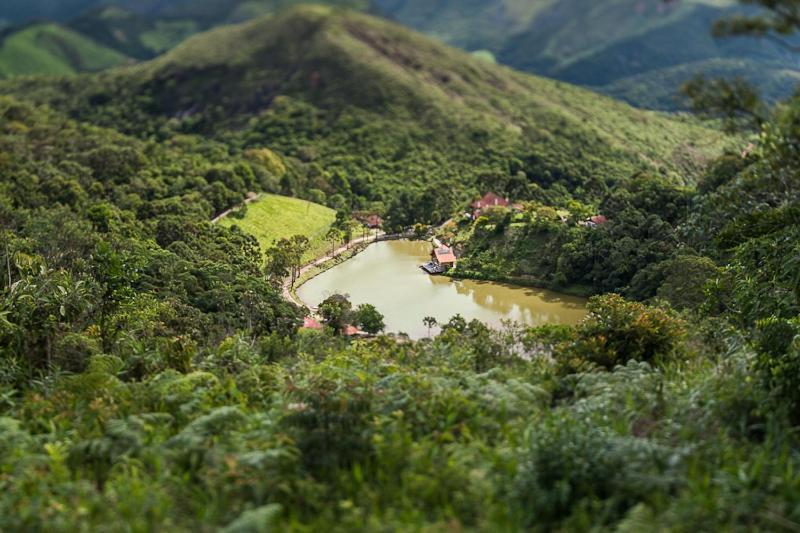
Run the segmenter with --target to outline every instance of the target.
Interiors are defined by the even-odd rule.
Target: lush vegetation
[[[5,531],[309,531],[792,530],[800,521],[799,440],[800,238],[800,98],[770,114],[752,147],[720,155],[724,137],[700,147],[711,130],[636,110],[570,87],[516,74],[365,17],[310,9],[197,38],[153,64],[76,79],[3,82],[0,116],[0,528]],[[595,293],[581,325],[491,330],[455,315],[435,338],[417,341],[385,335],[353,341],[345,336],[347,324],[378,333],[384,325],[375,309],[335,294],[321,306],[324,330],[299,330],[305,312],[282,299],[276,278],[292,276],[310,242],[301,235],[280,239],[267,250],[236,225],[258,210],[254,203],[230,223],[212,224],[212,218],[242,203],[249,192],[294,194],[336,209],[330,236],[343,237],[353,207],[380,211],[391,225],[457,219],[443,232],[465,251],[461,273],[579,286]],[[524,203],[519,212],[490,208],[473,222],[458,217],[474,193],[491,187]],[[609,220],[594,227],[578,224],[600,212]],[[301,201],[268,196],[265,201],[291,206]],[[279,95],[252,90],[277,86]]]
[[[200,35],[150,63],[93,76],[66,80],[16,80],[2,84],[0,90],[68,112],[79,119],[142,137],[165,139],[184,134],[203,135],[224,143],[239,154],[268,147],[283,158],[288,173],[280,179],[280,191],[340,209],[348,208],[386,213],[389,228],[445,221],[454,208],[485,187],[504,181],[567,189],[587,200],[636,171],[647,170],[677,182],[690,181],[721,148],[737,142],[688,118],[676,118],[639,110],[564,84],[519,74],[447,47],[390,23],[355,13],[312,7]]]
[[[245,232],[256,237],[262,249],[267,250],[277,241],[299,235],[305,236],[309,241],[308,248],[302,257],[306,261],[322,256],[330,247],[326,239],[327,232],[336,220],[336,213],[332,209],[304,200],[274,195],[265,195],[244,208],[221,220],[220,224],[227,227],[236,226]]]
[[[743,77],[753,82],[772,102],[792,93],[799,74],[793,58],[775,40],[714,39],[708,30],[720,17],[748,14],[733,7],[733,0],[608,0],[601,2],[574,0],[343,0],[207,0],[192,2],[181,0],[117,0],[113,2],[94,0],[8,0],[0,7],[0,19],[22,22],[32,19],[51,18],[67,22],[72,29],[131,58],[147,59],[171,48],[187,36],[212,26],[252,19],[300,3],[317,3],[363,10],[387,17],[451,44],[500,61],[515,68],[590,87],[643,107],[669,110],[683,108],[683,101],[676,97],[679,87],[698,73]],[[746,23],[732,29],[741,35]]]
[[[521,211],[499,208],[490,209],[476,220],[461,218],[442,230],[443,237],[464,250],[464,257],[459,263],[456,275],[493,279],[511,279],[534,285],[544,285],[582,293],[622,292],[638,299],[654,296],[653,278],[660,282],[666,274],[656,274],[665,269],[679,277],[687,274],[682,269],[696,262],[696,251],[686,243],[686,234],[692,228],[682,227],[693,203],[702,195],[692,188],[676,185],[660,177],[638,173],[597,198],[596,202],[584,205],[565,191],[543,191],[536,186],[516,191],[518,200],[528,200]],[[588,221],[599,213],[609,220],[599,226]],[[701,278],[691,291],[701,291],[705,278]],[[716,269],[710,260],[711,266],[705,270],[710,277]]]

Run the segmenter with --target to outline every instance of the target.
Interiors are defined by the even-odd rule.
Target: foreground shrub
[[[646,439],[620,435],[582,419],[567,416],[549,418],[544,423],[532,428],[527,447],[522,450],[517,474],[513,487],[513,497],[521,514],[520,518],[525,527],[546,530],[570,517],[587,527],[613,523],[623,518],[629,509],[669,489],[672,477],[668,474],[670,451]]]
[[[773,317],[757,322],[757,329],[756,340],[758,352],[757,366],[774,398],[779,405],[787,410],[795,423],[800,422],[800,343],[799,339],[800,329],[797,320],[787,320]]]
[[[674,355],[680,348],[685,327],[684,322],[664,309],[652,307],[636,302],[630,302],[615,294],[593,297],[588,304],[589,316],[577,329],[577,340],[568,347],[561,362],[563,371],[570,373],[596,365],[606,369],[611,369],[618,365],[623,365],[631,360],[646,362],[656,362],[667,359]]]

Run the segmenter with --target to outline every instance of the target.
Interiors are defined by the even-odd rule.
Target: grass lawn
[[[265,195],[259,200],[248,205],[246,216],[241,219],[230,216],[220,221],[221,225],[228,227],[236,225],[257,238],[263,250],[267,249],[277,240],[301,234],[307,236],[311,242],[310,250],[304,257],[304,261],[309,261],[323,254],[329,247],[325,240],[325,235],[335,219],[335,211],[324,206],[295,198],[273,195]]]

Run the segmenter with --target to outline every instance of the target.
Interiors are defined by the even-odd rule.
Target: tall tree
[[[357,324],[362,330],[373,335],[385,330],[384,316],[371,304],[362,304],[355,310],[354,317]]]
[[[342,333],[352,319],[352,304],[346,296],[339,294],[334,294],[322,302],[319,307],[319,312],[327,326],[331,327],[337,335]]]

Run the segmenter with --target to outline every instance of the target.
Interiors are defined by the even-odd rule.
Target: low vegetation
[[[304,200],[276,195],[264,195],[254,202],[248,204],[242,212],[235,212],[219,222],[224,227],[236,226],[246,233],[255,236],[263,250],[267,250],[277,241],[299,235],[305,236],[309,241],[309,245],[301,259],[306,262],[323,255],[331,248],[325,236],[336,219],[335,210]]]
[[[800,410],[800,181],[800,96],[771,113],[754,146],[720,155],[721,133],[691,165],[675,154],[709,133],[696,125],[634,110],[577,89],[518,75],[369,18],[312,8],[277,19],[225,30],[191,42],[155,63],[77,80],[3,82],[0,111],[0,531],[451,531],[735,531],[795,529],[800,522]],[[326,234],[332,246],[348,236],[350,208],[385,214],[388,226],[455,219],[442,231],[464,254],[458,268],[465,275],[537,280],[593,292],[583,323],[529,328],[511,324],[497,331],[456,314],[447,323],[420,316],[420,324],[442,333],[420,341],[380,333],[384,322],[376,309],[335,294],[320,307],[324,329],[302,329],[307,312],[284,300],[275,277],[296,269],[309,241],[295,234],[266,249],[236,224],[258,214],[256,203],[220,225],[210,220],[243,202],[249,192],[296,195],[321,205],[270,195],[262,201],[285,207],[302,234],[310,227],[301,209],[335,215]],[[470,221],[461,213],[476,191],[491,188],[522,203],[520,209],[489,208]],[[276,79],[284,73],[279,96],[253,93],[233,101],[225,92]],[[216,59],[207,43],[236,43],[244,34],[265,43]],[[347,337],[354,325],[378,336]],[[284,80],[288,58],[298,78]]]

